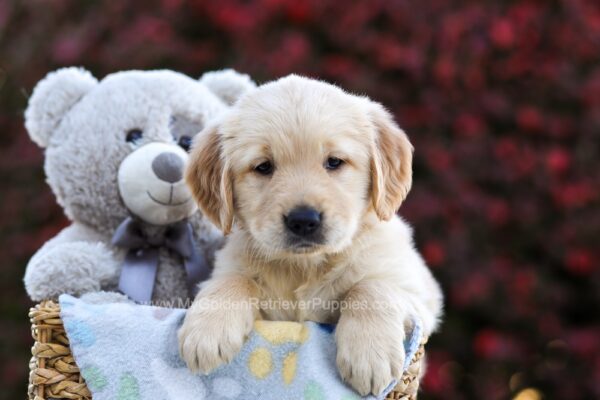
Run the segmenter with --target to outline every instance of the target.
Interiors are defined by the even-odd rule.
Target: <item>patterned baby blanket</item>
[[[362,399],[340,379],[335,363],[334,326],[314,323],[279,322],[257,321],[254,330],[238,355],[230,364],[221,367],[206,376],[191,374],[178,354],[177,332],[185,313],[184,309],[163,308],[125,303],[91,304],[64,294],[60,298],[61,314],[74,357],[95,400],[161,400],[209,400],[258,399],[271,400],[341,400]],[[421,337],[421,327],[417,324],[405,342],[406,354],[405,369],[418,348]],[[390,382],[390,386],[377,397],[369,396],[365,399],[384,398],[397,382]]]

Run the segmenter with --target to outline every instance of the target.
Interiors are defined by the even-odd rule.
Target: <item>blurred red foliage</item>
[[[422,398],[459,399],[497,399],[510,397],[531,386],[548,398],[573,399],[600,398],[600,207],[600,2],[593,0],[431,0],[426,2],[390,1],[269,0],[81,2],[61,0],[24,2],[0,0],[0,149],[0,176],[2,180],[0,248],[5,276],[0,285],[3,338],[2,394],[11,398],[24,395],[29,341],[25,315],[28,302],[19,281],[29,255],[66,223],[42,177],[42,152],[28,141],[21,117],[30,90],[46,72],[67,64],[83,65],[99,77],[120,69],[170,68],[196,76],[207,70],[233,66],[262,82],[291,72],[319,77],[380,101],[393,111],[415,145],[415,185],[400,213],[415,226],[416,241],[448,295],[443,330],[429,341],[429,372],[425,379]]]

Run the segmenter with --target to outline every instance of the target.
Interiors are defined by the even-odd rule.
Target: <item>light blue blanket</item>
[[[205,376],[192,375],[178,355],[177,332],[185,313],[184,309],[170,309],[124,303],[90,304],[64,294],[60,298],[61,314],[74,357],[95,400],[140,400],[144,399],[195,400],[255,399],[274,400],[348,400],[361,398],[340,379],[335,364],[335,344],[332,326],[313,323],[277,322],[259,321],[239,355],[230,363]],[[405,344],[407,354],[405,368],[417,350],[422,335],[418,323]],[[391,381],[387,390],[376,398],[383,398],[396,384]],[[376,399],[370,395],[367,399]]]

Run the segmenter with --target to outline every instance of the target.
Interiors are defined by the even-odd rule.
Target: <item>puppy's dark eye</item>
[[[262,175],[269,175],[271,174],[273,170],[273,166],[271,162],[269,161],[265,161],[254,168],[255,171]]]
[[[186,151],[189,151],[190,148],[192,143],[192,139],[190,136],[184,135],[179,138],[178,143],[179,146]]]
[[[334,157],[330,157],[326,160],[325,164],[325,168],[331,170],[335,170],[339,168],[344,162],[344,161],[338,158]]]
[[[143,133],[141,129],[136,128],[128,131],[126,137],[126,141],[130,143],[134,143],[138,141],[143,137]]]

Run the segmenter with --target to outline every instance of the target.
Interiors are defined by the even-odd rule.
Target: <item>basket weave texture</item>
[[[70,399],[81,400],[87,400],[92,398],[91,394],[70,351],[69,342],[60,315],[60,306],[52,300],[47,300],[30,309],[29,315],[34,342],[30,364],[30,373],[28,389],[28,400]],[[424,343],[422,343],[409,367],[396,387],[387,395],[386,400],[416,400],[418,391],[420,374],[424,352]]]

